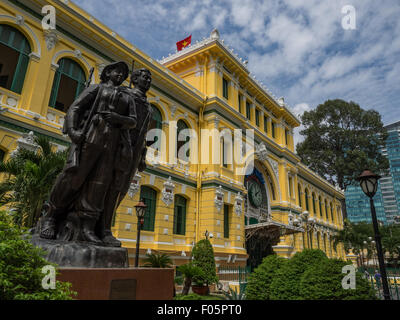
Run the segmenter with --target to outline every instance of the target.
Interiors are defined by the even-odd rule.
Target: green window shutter
[[[178,120],[177,125],[177,137],[176,135],[177,143],[177,147],[176,154],[178,157],[178,152],[181,147],[188,142],[189,142],[190,138],[191,137],[187,136],[185,141],[180,141],[178,140],[179,136],[179,134],[182,130],[187,129],[189,128],[187,124],[182,120]],[[183,159],[187,161],[188,161],[190,156],[190,150],[189,148],[186,152],[186,159]]]
[[[259,111],[257,108],[255,111],[256,123],[256,125],[259,126],[260,125],[259,116]]]
[[[251,116],[250,103],[246,101],[246,115],[247,119],[251,120]]]
[[[154,231],[156,208],[156,200],[157,192],[151,188],[144,186],[141,187],[141,192],[140,197],[144,202],[147,206],[146,211],[144,218],[143,230],[150,231]]]
[[[264,130],[267,134],[268,130],[268,118],[264,116]]]
[[[228,82],[224,77],[223,79],[223,97],[227,99],[228,99],[229,95],[228,94]]]
[[[174,228],[173,232],[174,234],[185,235],[186,229],[186,199],[183,197],[179,195],[175,196],[174,219]]]
[[[26,55],[21,53],[19,57],[19,58],[17,66],[11,87],[11,91],[15,92],[19,94],[22,92],[22,89],[24,82],[25,77],[29,62],[29,56]]]
[[[229,205],[224,204],[224,238],[229,238]]]
[[[308,195],[308,193],[307,188],[305,191],[305,198],[306,210],[309,211]]]
[[[271,123],[271,129],[272,137],[275,138],[275,123],[273,120]]]
[[[299,202],[299,206],[302,207],[302,203],[301,192],[301,188],[299,184],[298,188],[298,192]]]
[[[57,70],[55,73],[55,74],[52,87],[50,98],[49,106],[55,108],[56,101],[59,87],[61,77],[61,73]]]
[[[174,215],[174,219],[173,230],[173,234],[177,234],[178,230],[178,219],[179,211],[179,207],[176,203],[176,202],[175,200]]]

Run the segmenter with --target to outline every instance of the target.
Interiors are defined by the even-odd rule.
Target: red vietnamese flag
[[[191,43],[191,34],[190,36],[176,43],[177,49],[179,51],[180,51],[184,48],[190,45]]]

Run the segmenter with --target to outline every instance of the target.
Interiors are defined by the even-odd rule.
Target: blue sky
[[[192,34],[192,42],[208,37],[213,28],[218,28],[222,39],[244,59],[249,61],[248,66],[250,71],[278,97],[283,96],[295,114],[301,114],[306,110],[310,110],[326,100],[336,98],[355,101],[364,109],[374,109],[379,111],[385,125],[400,120],[400,0],[370,0],[220,0],[187,1],[165,0],[75,0],[74,2],[126,39],[154,58],[159,59],[176,51],[176,42]],[[356,21],[356,30],[343,30],[342,25],[343,16],[342,9],[346,4],[355,7]],[[300,140],[297,128],[295,140]]]

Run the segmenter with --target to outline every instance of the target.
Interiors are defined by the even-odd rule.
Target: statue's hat
[[[106,73],[118,67],[122,69],[123,71],[123,80],[126,80],[128,77],[129,73],[129,69],[128,64],[122,61],[120,61],[118,62],[112,63],[104,67],[103,71],[101,73],[100,77],[101,81],[106,81]]]

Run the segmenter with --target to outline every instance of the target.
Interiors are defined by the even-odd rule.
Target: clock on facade
[[[261,185],[255,182],[254,182],[250,184],[249,193],[249,198],[250,202],[254,207],[259,208],[261,205],[263,200],[262,189]]]

